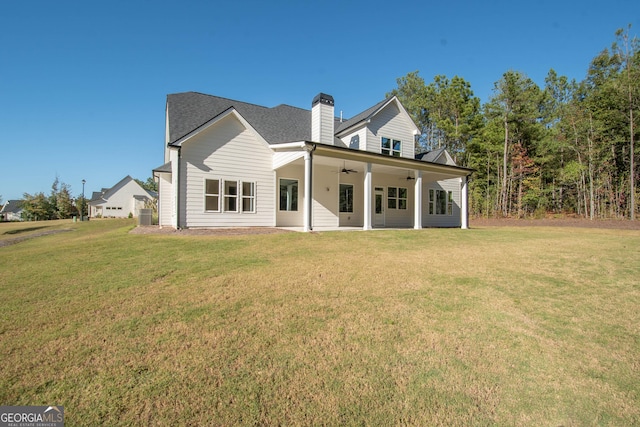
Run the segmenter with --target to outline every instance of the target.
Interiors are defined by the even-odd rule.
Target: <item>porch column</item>
[[[365,172],[364,181],[364,223],[363,230],[372,230],[372,163],[367,163]]]
[[[303,231],[308,232],[312,230],[312,209],[313,205],[312,184],[312,150],[305,150],[304,157],[304,170],[305,184],[304,191],[303,226]]]
[[[422,171],[415,171],[415,184],[414,193],[415,191],[414,200],[414,229],[421,229],[422,227],[422,175]]]
[[[468,178],[469,177],[465,176],[461,178],[461,214],[460,212],[461,218],[461,229],[468,229]]]

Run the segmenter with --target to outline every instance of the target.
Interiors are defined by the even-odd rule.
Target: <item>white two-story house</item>
[[[335,117],[333,97],[322,93],[313,98],[311,110],[282,105],[270,108],[199,93],[188,92],[168,95],[166,107],[166,139],[164,149],[165,163],[153,171],[159,185],[159,223],[161,227],[194,228],[263,226],[268,227],[298,227],[306,231],[342,227],[380,228],[467,227],[467,180],[472,170],[456,166],[445,150],[414,156],[414,142],[419,130],[397,97],[386,99],[348,120]]]

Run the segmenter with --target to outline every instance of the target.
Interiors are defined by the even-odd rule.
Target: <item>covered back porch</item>
[[[331,229],[416,228],[439,226],[468,228],[467,197],[467,179],[472,170],[455,166],[397,157],[307,142],[274,146],[274,165],[277,193],[276,226],[300,228],[304,231]]]

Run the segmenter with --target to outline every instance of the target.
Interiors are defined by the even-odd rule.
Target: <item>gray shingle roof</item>
[[[283,104],[271,108],[196,92],[185,92],[167,95],[167,105],[169,120],[169,144],[171,145],[230,109],[234,109],[270,144],[303,141],[311,141],[311,111]],[[334,135],[368,119],[389,102],[393,98],[386,98],[368,109],[349,119],[341,120],[335,116],[334,129]],[[344,146],[343,142],[336,138],[335,145]]]
[[[335,132],[336,134],[357,124],[367,119],[376,112],[392,98],[387,98],[366,110],[358,114],[352,118],[344,121],[340,123],[336,123]]]
[[[1,213],[18,213],[22,210],[23,200],[7,200],[7,201],[4,205],[0,210]]]
[[[90,202],[101,200],[102,196],[106,191],[104,188],[103,191],[99,192],[92,192],[92,195],[89,201],[92,201]]]
[[[440,148],[435,150],[427,152],[425,152],[415,155],[416,159],[430,162],[434,162],[445,150],[445,148]]]
[[[153,172],[170,173],[172,172],[171,163],[172,162],[168,162],[166,163],[153,169]]]
[[[245,118],[266,141],[271,144],[311,140],[311,115],[310,111],[283,104],[270,108],[196,92],[186,92],[184,93],[171,94],[167,96],[167,105],[170,127],[169,144],[174,143],[195,130],[199,128],[226,111],[232,108]]]
[[[112,187],[108,189],[104,188],[99,192],[93,192],[89,203],[95,205],[100,204],[121,188],[126,184],[131,181],[136,181],[129,175],[125,177]],[[156,192],[145,189],[140,186],[141,189],[146,192],[149,197],[152,198],[158,197]]]

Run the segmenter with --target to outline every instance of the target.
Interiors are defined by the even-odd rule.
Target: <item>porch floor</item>
[[[314,227],[312,232],[319,232],[342,231],[365,231],[362,227],[340,226],[342,227]],[[381,227],[379,228],[375,228],[366,231],[395,230],[403,230],[414,229],[411,227]],[[276,227],[283,230],[299,232],[304,232],[304,227]]]

